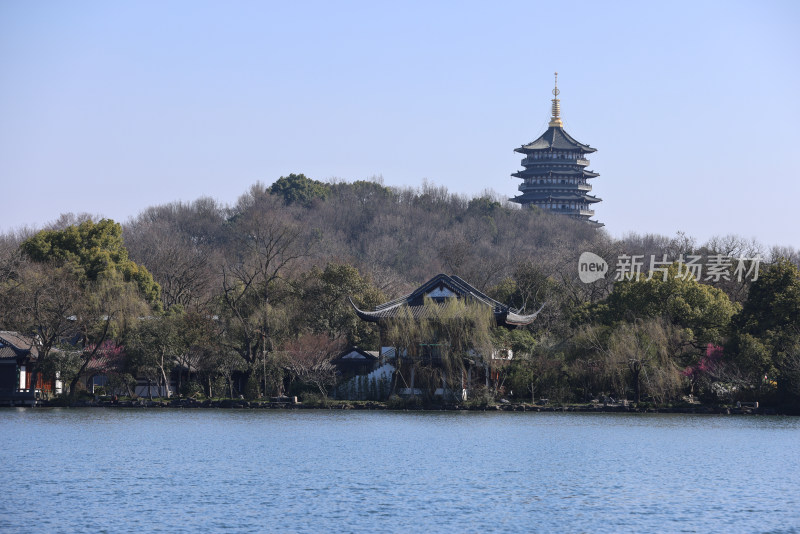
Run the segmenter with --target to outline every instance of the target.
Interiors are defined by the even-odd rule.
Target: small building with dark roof
[[[331,363],[336,367],[338,373],[343,377],[349,377],[361,374],[366,374],[372,371],[380,360],[378,351],[368,351],[355,347],[347,349],[334,358]]]
[[[37,374],[36,387],[32,388],[30,368],[38,357],[38,351],[33,340],[29,337],[13,331],[0,331],[0,405],[33,405],[36,401],[36,393],[58,393],[61,389],[61,381],[53,379],[45,379],[41,373]]]
[[[385,400],[389,393],[389,386],[394,367],[383,359],[378,351],[367,351],[355,346],[345,350],[332,360],[337,372],[337,385],[332,392],[333,398],[352,400]]]

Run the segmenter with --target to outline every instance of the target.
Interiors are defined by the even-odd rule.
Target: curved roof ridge
[[[553,169],[544,167],[540,169],[535,166],[532,166],[512,174],[512,176],[521,175],[536,176],[559,175],[568,176],[581,175],[591,177],[599,176],[599,174],[592,171],[571,168],[565,169]]]
[[[578,145],[582,148],[587,152],[594,152],[597,150],[587,145],[582,143],[578,141],[562,128],[557,128],[563,136],[569,141]]]
[[[359,318],[366,321],[373,321],[380,316],[375,312],[371,312],[362,310],[355,304],[350,296],[347,296],[348,300]]]
[[[347,298],[359,318],[366,321],[375,322],[395,316],[395,310],[406,306],[416,320],[425,316],[425,306],[413,303],[439,285],[446,285],[461,298],[476,301],[491,308],[498,323],[503,323],[509,326],[518,326],[530,324],[541,310],[529,315],[520,315],[517,310],[490,297],[456,275],[438,274],[411,293],[378,306],[372,311],[361,310],[356,306],[351,297]]]
[[[408,294],[391,300],[379,305],[375,307],[376,310],[383,309],[387,309],[397,306],[395,305],[401,304],[407,300],[407,297],[411,294]]]
[[[453,278],[459,281],[467,286],[470,290],[469,292],[477,296],[487,304],[497,307],[508,309],[508,306],[501,303],[493,299],[476,288],[459,277],[454,274]]]
[[[514,150],[522,153],[526,150],[544,150],[548,149],[577,150],[581,150],[586,153],[594,153],[596,149],[579,142],[566,132],[562,127],[554,126],[550,126],[543,134],[533,141]],[[564,139],[557,139],[557,134],[562,138]]]

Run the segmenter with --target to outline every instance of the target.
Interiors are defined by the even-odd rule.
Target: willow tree
[[[614,371],[627,378],[636,402],[640,402],[644,394],[660,403],[664,403],[679,397],[683,384],[681,369],[672,358],[669,350],[670,338],[684,334],[673,325],[663,318],[656,318],[632,323],[621,323],[612,331],[605,350],[610,366]]]
[[[407,307],[402,308],[394,317],[385,322],[386,337],[398,352],[393,391],[397,388],[399,382],[404,381],[405,387],[415,389],[418,384],[424,393],[431,393],[440,386],[450,392],[463,389],[470,367],[483,367],[488,371],[494,350],[491,332],[495,325],[493,310],[484,304],[467,299],[449,298],[438,301],[426,297],[423,306],[415,309],[415,314]],[[411,379],[406,380],[404,369]]]

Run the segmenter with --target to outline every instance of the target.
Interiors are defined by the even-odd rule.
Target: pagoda
[[[521,163],[524,169],[511,175],[524,181],[519,187],[521,194],[511,199],[525,207],[535,207],[581,220],[595,227],[600,227],[605,225],[590,219],[595,214],[592,205],[602,200],[589,194],[593,187],[587,181],[600,175],[587,169],[590,162],[585,156],[597,150],[577,141],[564,130],[560,114],[559,90],[557,86],[557,72],[556,77],[552,103],[552,115],[547,131],[534,141],[513,150],[525,155]]]

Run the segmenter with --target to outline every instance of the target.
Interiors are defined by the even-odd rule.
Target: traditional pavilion
[[[589,194],[593,187],[587,181],[600,175],[587,169],[590,162],[585,155],[597,150],[577,141],[564,130],[560,114],[559,90],[557,86],[557,72],[552,104],[552,115],[547,131],[534,141],[515,149],[514,151],[525,155],[521,163],[524,169],[511,175],[524,181],[519,187],[521,194],[511,199],[525,207],[536,207],[584,221],[596,227],[600,227],[604,224],[590,219],[595,213],[591,206],[602,199]]]
[[[520,314],[519,311],[489,297],[457,276],[450,276],[443,274],[439,274],[421,286],[411,293],[375,307],[374,311],[364,311],[359,309],[350,301],[357,314],[362,320],[379,324],[388,319],[398,317],[398,313],[406,307],[414,319],[423,319],[428,310],[425,306],[425,299],[429,298],[436,303],[444,303],[446,299],[451,298],[467,299],[486,306],[492,309],[496,324],[511,329],[530,324],[534,321],[539,312],[527,315]]]
[[[418,395],[423,394],[444,395],[447,390],[454,395],[454,386],[448,387],[443,372],[440,376],[441,382],[427,388],[419,378],[415,379],[415,372],[418,365],[436,368],[441,364],[441,351],[444,347],[437,342],[412,342],[405,347],[394,347],[387,335],[387,328],[394,319],[404,319],[421,320],[435,318],[436,310],[431,304],[445,306],[449,299],[462,299],[470,303],[485,307],[492,312],[495,325],[511,329],[530,324],[534,321],[540,310],[532,314],[523,314],[518,310],[492,299],[459,277],[439,274],[409,294],[377,306],[373,311],[360,310],[350,301],[356,313],[362,320],[377,323],[380,329],[381,347],[380,355],[381,361],[395,369],[389,390],[404,395]],[[461,378],[451,377],[460,380],[461,398],[465,401],[471,389],[476,386],[489,387],[492,381],[496,388],[499,381],[498,369],[510,360],[512,355],[508,347],[496,347],[491,354],[479,354],[473,349],[462,355],[465,363]]]

